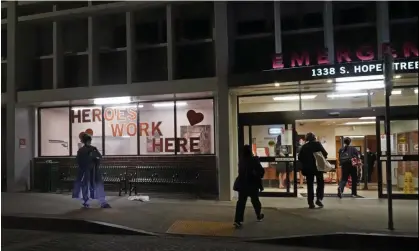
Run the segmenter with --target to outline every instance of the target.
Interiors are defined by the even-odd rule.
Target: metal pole
[[[392,183],[391,160],[391,156],[390,119],[390,97],[392,89],[393,70],[393,60],[392,53],[390,47],[391,46],[387,46],[382,48],[386,48],[384,58],[384,67],[385,73],[384,71],[385,83],[385,120],[386,142],[386,174],[387,184],[388,206],[388,230],[394,230],[393,214],[392,191]]]

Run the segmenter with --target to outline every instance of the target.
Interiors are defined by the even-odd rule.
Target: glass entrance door
[[[383,198],[387,197],[387,180],[386,165],[387,161],[391,161],[391,181],[393,196],[393,198],[409,198],[418,199],[418,118],[405,118],[397,120],[391,120],[390,125],[390,139],[391,149],[388,150],[391,152],[391,160],[388,160],[386,154],[387,149],[386,144],[386,130],[383,117],[377,119],[377,131],[380,135],[378,142],[377,140],[378,158],[378,168],[380,171],[381,181],[379,185],[379,197]]]
[[[281,123],[269,125],[246,125],[239,128],[242,140],[239,140],[239,149],[243,147],[243,145],[248,144],[252,146],[253,154],[258,156],[265,171],[265,174],[263,178],[263,184],[265,189],[261,196],[297,197],[297,189],[298,179],[304,177],[298,177],[296,174],[296,157],[294,141],[296,143],[295,122],[291,123]],[[239,155],[241,155],[241,150],[239,150]]]

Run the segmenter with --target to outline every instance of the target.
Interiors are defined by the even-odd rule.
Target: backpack
[[[352,158],[353,157],[349,154],[348,149],[350,147],[346,146],[345,147],[341,152],[339,156],[339,161],[341,165],[344,163],[346,163],[351,162]]]

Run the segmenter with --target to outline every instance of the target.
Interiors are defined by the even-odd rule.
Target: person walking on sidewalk
[[[351,139],[347,136],[344,140],[344,147],[339,150],[339,162],[341,166],[342,170],[342,177],[338,187],[338,197],[342,199],[342,194],[343,192],[350,175],[351,179],[352,197],[357,197],[358,173],[358,167],[360,163],[360,155],[358,151],[355,147],[351,146]]]
[[[237,228],[241,227],[244,220],[244,214],[248,196],[251,198],[251,202],[255,211],[256,215],[258,221],[262,221],[265,215],[261,213],[262,207],[261,203],[259,199],[259,192],[263,191],[262,180],[264,174],[264,170],[258,158],[253,156],[251,146],[249,145],[244,145],[242,157],[239,162],[238,176],[235,181],[233,189],[238,192],[238,200],[236,205],[236,209],[234,222],[234,226]]]
[[[318,171],[315,158],[313,153],[321,152],[326,159],[328,154],[325,150],[321,143],[316,140],[316,136],[311,132],[306,134],[306,143],[302,146],[298,155],[298,158],[302,164],[302,175],[306,176],[307,188],[307,198],[308,204],[310,209],[314,209],[316,205],[321,208],[324,206],[322,202],[324,195],[324,181],[323,172]],[[316,190],[316,201],[314,204],[314,178],[316,178],[317,187]]]
[[[102,178],[99,168],[100,161],[102,158],[102,156],[96,147],[92,146],[91,143],[92,139],[90,135],[86,133],[80,135],[81,142],[84,144],[78,151],[77,154],[78,173],[74,185],[72,197],[77,199],[81,199],[83,207],[90,208],[88,203],[89,199],[95,199],[99,200],[102,208],[109,208],[111,207],[108,203],[105,198],[104,184]]]

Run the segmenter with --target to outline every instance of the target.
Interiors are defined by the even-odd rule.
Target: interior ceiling
[[[364,120],[365,119],[360,120],[359,118],[333,118],[329,119],[318,119],[302,120],[298,120],[297,119],[296,124],[302,126],[309,124],[314,124],[322,126],[328,126],[332,125],[341,126],[346,126],[348,125],[343,125],[347,122],[367,122],[374,121],[374,119]],[[363,124],[366,125],[375,125],[373,124]]]
[[[297,80],[296,82],[284,82],[264,84],[262,85],[247,86],[231,89],[231,92],[239,96],[249,95],[268,94],[276,94],[278,95],[288,93],[299,93],[299,88]],[[317,80],[313,80],[301,81],[301,92],[311,92],[316,91],[323,92],[330,92],[334,91],[335,84],[328,79],[321,79]],[[410,85],[414,86],[418,86],[418,73],[409,73],[411,74],[395,75],[401,78],[395,78],[393,82],[394,86],[406,86]]]
[[[160,101],[167,101],[176,99],[179,100],[195,99],[204,98],[209,98],[213,97],[213,92],[201,92],[199,93],[193,93],[171,94],[156,95],[146,96],[139,96],[131,97],[133,102],[139,102]],[[63,101],[43,102],[32,105],[42,107],[67,106],[77,106],[90,105],[94,104],[93,99],[88,99],[84,100]]]

